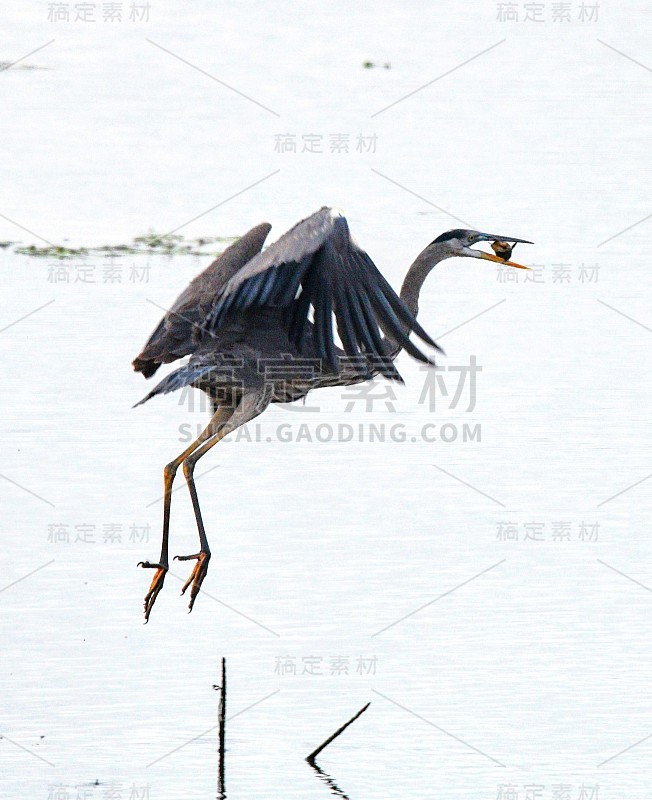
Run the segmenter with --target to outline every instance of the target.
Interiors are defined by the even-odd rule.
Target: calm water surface
[[[227,441],[201,462],[197,484],[215,558],[192,616],[178,594],[187,566],[175,565],[146,628],[140,608],[149,577],[135,563],[158,554],[163,466],[206,419],[197,397],[169,396],[132,410],[147,388],[129,364],[166,307],[208,259],[128,256],[112,264],[96,256],[64,265],[1,251],[1,327],[2,333],[3,437],[0,627],[2,698],[0,794],[8,798],[206,798],[215,796],[217,684],[221,656],[229,666],[228,798],[321,798],[334,791],[302,759],[370,699],[371,707],[320,758],[321,767],[349,798],[455,798],[535,797],[552,798],[564,783],[571,798],[648,798],[650,771],[650,539],[649,319],[649,221],[598,246],[648,215],[649,151],[643,136],[650,105],[649,74],[597,39],[645,63],[651,13],[643,2],[601,4],[597,22],[555,22],[548,3],[543,24],[500,22],[492,2],[298,6],[290,3],[194,3],[191,9],[158,0],[144,21],[110,23],[50,22],[44,2],[5,11],[1,58],[11,62],[53,39],[47,47],[0,75],[4,123],[0,239],[42,245],[44,240],[85,246],[124,242],[151,229],[217,237],[238,234],[266,218],[278,234],[323,203],[342,206],[357,237],[396,287],[416,253],[439,232],[461,224],[535,240],[514,255],[537,268],[534,280],[507,281],[488,264],[454,259],[438,267],[425,287],[420,316],[447,351],[436,380],[402,356],[406,387],[375,386],[372,399],[329,391],[309,397],[307,407],[272,408],[248,440]],[[172,553],[196,550],[193,511],[184,487],[173,501]],[[476,59],[375,117],[379,110],[476,55]],[[332,137],[349,136],[349,152],[330,152]],[[310,135],[320,137],[322,153],[300,152]],[[364,59],[392,63],[390,69],[362,69]],[[179,61],[184,58],[247,97]],[[117,266],[121,282],[108,282],[106,268]],[[290,136],[299,152],[276,151]]]

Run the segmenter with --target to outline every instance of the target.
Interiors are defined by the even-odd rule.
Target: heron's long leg
[[[145,618],[147,622],[155,601],[164,583],[165,576],[169,568],[169,531],[172,488],[177,469],[182,462],[208,439],[214,435],[233,413],[233,408],[219,408],[210,421],[208,425],[194,442],[164,468],[164,503],[161,554],[158,562],[139,562],[140,567],[156,569],[154,577],[144,600]]]
[[[190,576],[182,588],[182,595],[192,583],[189,606],[191,612],[202,583],[206,575],[211,555],[204,525],[193,475],[195,466],[199,459],[227,435],[253,419],[264,411],[270,401],[270,395],[264,390],[244,394],[242,398],[232,415],[214,436],[202,444],[183,460],[183,468],[193,505],[198,529],[200,544],[200,552],[192,555],[174,557],[178,560],[189,560],[196,559],[197,563]]]

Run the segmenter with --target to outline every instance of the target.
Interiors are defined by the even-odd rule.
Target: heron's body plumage
[[[133,363],[134,369],[149,378],[163,365],[189,356],[188,360],[161,380],[137,406],[154,396],[193,386],[210,396],[214,413],[208,425],[195,441],[165,467],[162,547],[159,562],[140,565],[157,570],[145,599],[145,616],[147,620],[169,568],[168,545],[172,485],[178,467],[183,464],[198,527],[200,552],[180,559],[196,559],[196,565],[182,592],[191,585],[191,610],[204,578],[211,557],[193,476],[195,462],[224,437],[261,414],[269,404],[299,400],[315,388],[359,383],[379,374],[390,380],[402,381],[394,362],[402,348],[421,362],[434,363],[409,339],[411,332],[436,349],[440,349],[416,320],[420,290],[433,267],[443,259],[456,255],[502,260],[469,248],[472,243],[491,240],[524,241],[459,229],[440,235],[419,254],[407,272],[399,297],[351,234],[345,217],[325,206],[289,230],[265,251],[263,246],[271,226],[267,223],[259,224],[231,246],[187,286],[162,319]]]
[[[207,392],[216,406],[227,399],[233,404],[245,391],[268,391],[271,403],[302,399],[311,389],[362,382],[379,373],[390,379],[402,380],[394,365],[396,340],[420,361],[430,361],[407,337],[412,330],[434,346],[404,302],[398,297],[370,259],[351,236],[344,216],[324,207],[295,226],[264,252],[262,246],[271,226],[263,222],[232,245],[188,286],[163,318],[133,365],[148,378],[161,366],[190,354],[190,361],[166,377],[139,402],[190,385]],[[333,316],[343,345],[334,343]]]

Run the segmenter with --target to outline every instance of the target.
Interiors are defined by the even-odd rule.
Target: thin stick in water
[[[222,659],[222,671],[220,691],[220,697],[218,713],[219,737],[219,755],[218,778],[218,798],[225,798],[225,733],[226,711],[226,692],[227,688],[226,669],[226,661],[224,657]]]
[[[338,729],[307,757],[306,761],[310,763],[314,762],[316,757],[324,749],[358,718],[370,706],[370,701],[354,715],[354,716]]]

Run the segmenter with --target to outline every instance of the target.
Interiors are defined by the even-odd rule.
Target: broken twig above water
[[[350,725],[366,711],[370,704],[370,701],[362,708],[350,719],[338,729],[307,757],[306,760],[308,763],[313,764],[316,758],[323,750],[346,730]]]

